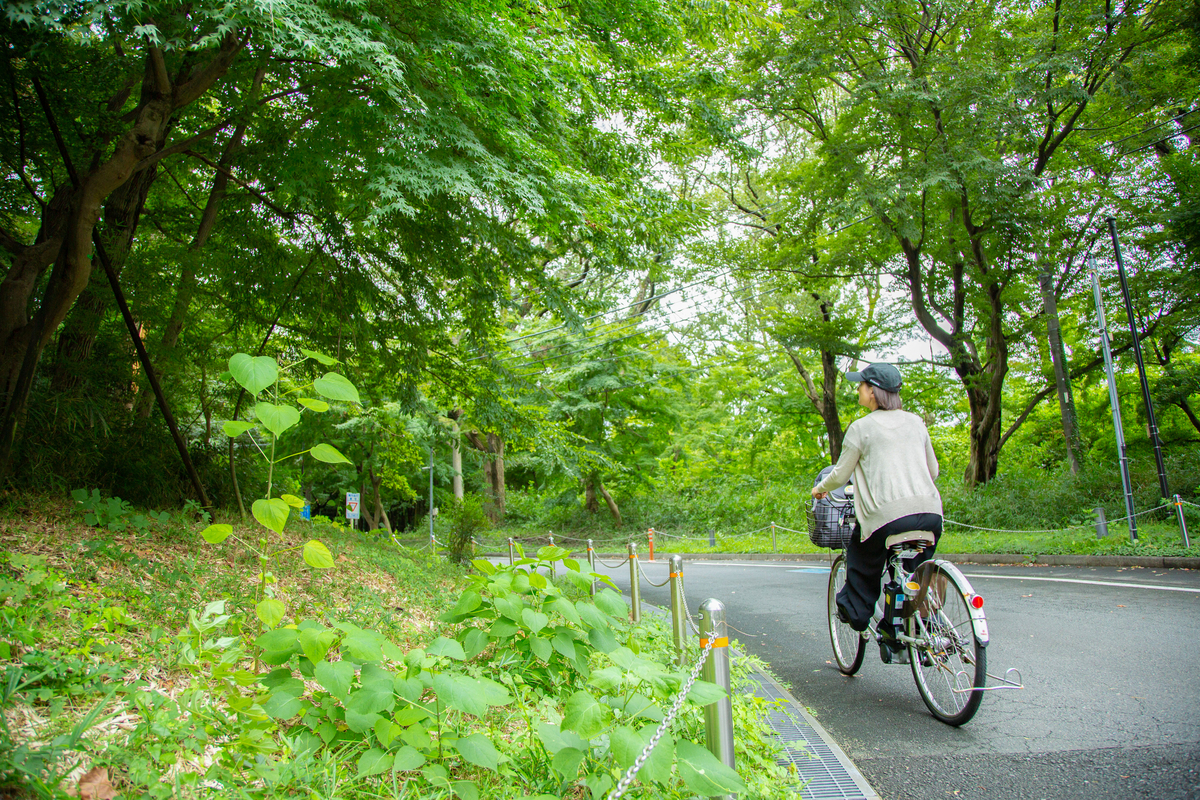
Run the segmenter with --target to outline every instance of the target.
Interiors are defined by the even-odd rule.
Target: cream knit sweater
[[[918,416],[902,410],[876,410],[850,424],[844,438],[840,457],[833,471],[815,487],[817,491],[826,492],[843,486],[853,474],[855,507],[862,530],[861,539],[866,540],[875,530],[898,518],[917,513],[943,513],[942,500],[934,482],[940,472],[926,427]]]

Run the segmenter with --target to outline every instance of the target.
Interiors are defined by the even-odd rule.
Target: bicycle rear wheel
[[[828,586],[827,607],[830,635],[836,663],[840,671],[846,675],[854,675],[861,666],[865,651],[865,641],[859,632],[853,630],[849,624],[839,621],[837,613],[836,596],[846,581],[846,559],[844,554],[839,554],[832,564]]]
[[[970,720],[979,708],[986,679],[986,645],[977,638],[972,621],[965,589],[952,572],[937,564],[932,566],[928,593],[916,612],[907,619],[905,625],[908,636],[918,639],[920,643],[908,645],[912,672],[923,701],[936,718],[952,726],[959,726]]]

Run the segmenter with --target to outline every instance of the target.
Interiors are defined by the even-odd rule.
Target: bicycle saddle
[[[885,545],[888,549],[909,544],[925,546],[935,544],[935,539],[933,533],[928,531],[907,531],[888,536],[885,541]]]

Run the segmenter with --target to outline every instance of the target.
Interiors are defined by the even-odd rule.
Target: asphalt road
[[[987,664],[993,676],[1016,666],[1021,672],[1026,689],[988,692],[975,719],[957,730],[939,723],[925,709],[907,666],[882,664],[872,644],[859,675],[847,679],[833,666],[824,609],[829,565],[815,562],[687,562],[685,568],[686,593],[694,615],[699,602],[713,596],[725,603],[729,621],[743,649],[764,659],[785,685],[814,714],[885,800],[948,798],[1003,800],[1113,799],[1200,800],[1200,573],[1185,570],[961,565],[976,590],[984,596],[991,635]],[[665,560],[643,564],[648,579],[661,583],[668,574]],[[642,586],[645,601],[669,607],[667,590]],[[628,567],[608,571],[617,585],[628,590]]]

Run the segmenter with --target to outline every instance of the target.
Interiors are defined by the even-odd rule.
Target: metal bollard
[[[639,573],[639,565],[636,554],[636,546],[631,541],[628,545],[628,558],[630,566],[631,601],[631,608],[630,617],[631,621],[635,623],[640,622],[640,596]]]
[[[555,568],[552,560],[549,566],[549,577],[555,577]],[[554,538],[551,531],[548,533],[549,547],[555,547]]]
[[[708,536],[709,538],[709,547],[715,548],[716,544],[715,535],[715,529],[710,529]]]
[[[772,553],[778,553],[777,543],[776,536],[776,526],[774,522],[771,522],[772,549]]]
[[[1108,534],[1108,529],[1105,510],[1103,506],[1095,507],[1095,511],[1097,515],[1096,530],[1098,539],[1106,537]]]
[[[677,664],[681,666],[686,662],[687,627],[685,601],[683,591],[683,560],[681,555],[670,555],[669,560],[669,570],[671,613],[673,640],[677,653]]]
[[[554,538],[552,532],[548,532],[548,538],[550,548],[555,546]]]
[[[655,561],[654,554],[654,529],[651,527],[648,531],[648,541],[649,555],[648,560],[652,562]]]
[[[514,543],[514,539],[510,536],[507,541],[508,541],[508,553],[510,566],[513,566],[515,564]]]
[[[732,707],[730,691],[730,667],[725,607],[718,599],[709,599],[700,604],[700,643],[702,651],[709,639],[713,639],[713,647],[702,668],[701,677],[726,691],[726,697],[704,708],[706,731],[706,745],[710,752],[731,769],[735,767]],[[733,798],[737,795],[719,795],[724,798]]]
[[[1172,501],[1176,510],[1177,520],[1181,531],[1183,544],[1184,548],[1189,548],[1190,544],[1181,497],[1177,494],[1173,494]]]
[[[590,572],[596,572],[596,558],[592,539],[587,539],[587,558]],[[595,579],[591,579],[590,593],[593,598],[596,594],[596,583]]]

